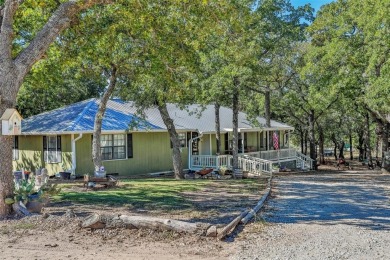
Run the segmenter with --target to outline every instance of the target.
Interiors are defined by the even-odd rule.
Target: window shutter
[[[225,151],[228,151],[229,149],[229,142],[228,137],[229,139],[229,134],[227,133],[225,133],[225,137],[224,141],[225,145]]]
[[[43,136],[43,149],[46,150],[47,150],[47,140],[46,136]]]
[[[128,158],[133,158],[133,143],[132,134],[127,134],[127,154]]]
[[[48,162],[48,158],[47,145],[47,137],[45,136],[43,136],[43,150],[44,162]]]
[[[14,136],[14,145],[13,149],[18,149],[18,136]]]
[[[57,151],[61,151],[61,136],[57,136]]]

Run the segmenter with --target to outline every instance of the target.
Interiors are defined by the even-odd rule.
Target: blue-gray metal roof
[[[93,132],[95,115],[98,109],[99,101],[95,99],[91,99],[80,102],[64,107],[30,117],[22,121],[22,134],[47,133],[72,133]],[[159,127],[149,123],[130,113],[125,113],[107,106],[102,123],[102,132],[107,131],[123,131],[130,128],[128,127],[138,121],[137,129],[142,130],[150,129],[153,130],[160,129]]]
[[[93,132],[94,124],[94,120],[100,100],[96,99],[90,99],[37,115],[26,119],[22,121],[22,134],[55,134],[78,133],[89,133]],[[102,123],[102,132],[119,132],[126,131],[130,129],[134,131],[165,131],[166,127],[157,108],[151,108],[144,111],[146,118],[142,119],[136,115],[136,108],[133,102],[125,102],[118,99],[108,100],[105,114]],[[177,130],[187,130],[198,131],[202,133],[211,132],[215,132],[215,120],[214,105],[206,105],[203,110],[199,105],[190,105],[184,110],[173,104],[168,104],[167,108]],[[220,123],[222,132],[229,131],[233,128],[232,123],[232,110],[225,107],[221,107],[220,112]],[[239,128],[242,131],[265,127],[265,119],[260,117],[257,118],[260,127],[253,126],[247,119],[245,113],[239,112]],[[292,127],[275,121],[271,121],[271,129],[293,129]],[[201,114],[196,112],[202,111]]]

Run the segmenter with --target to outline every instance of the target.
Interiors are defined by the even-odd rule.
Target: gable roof
[[[94,119],[99,106],[100,100],[96,99],[90,99],[50,111],[28,118],[22,121],[22,134],[30,134],[34,135],[49,134],[92,133],[94,128]],[[102,132],[122,132],[131,129],[131,131],[166,131],[167,129],[163,121],[157,108],[151,108],[144,111],[145,115],[145,120],[136,115],[137,110],[133,102],[125,102],[119,99],[108,100],[105,114],[102,123]],[[184,111],[174,104],[167,104],[168,111],[178,131],[197,131],[202,133],[215,132],[215,114],[213,105],[209,105],[205,106],[201,114],[197,113],[203,109],[198,105],[190,105]],[[225,107],[221,107],[220,112],[221,132],[231,131],[232,127],[232,110]],[[244,130],[259,129],[251,125],[246,118],[246,113],[239,112],[239,129]],[[293,129],[292,127],[275,121],[271,121],[271,129]],[[265,118],[258,117],[257,120],[263,128],[265,124]]]
[[[12,108],[8,108],[8,110],[7,108],[1,117],[0,120],[9,120],[16,112],[17,117],[22,118],[17,110]]]

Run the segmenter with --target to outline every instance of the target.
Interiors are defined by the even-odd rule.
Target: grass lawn
[[[200,207],[196,204],[208,201],[208,198],[215,197],[215,202],[221,199],[228,199],[233,196],[235,198],[244,197],[251,195],[260,198],[260,193],[265,187],[265,180],[261,179],[223,180],[205,180],[201,179],[193,180],[155,179],[132,179],[130,180],[121,180],[118,187],[105,189],[91,190],[87,191],[78,184],[78,188],[73,184],[61,184],[62,191],[58,196],[54,197],[54,202],[65,201],[75,204],[91,205],[96,206],[124,207],[138,209],[166,211],[179,210],[193,210]],[[205,197],[200,197],[205,194]]]

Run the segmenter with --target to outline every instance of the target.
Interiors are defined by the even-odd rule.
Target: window
[[[187,147],[187,133],[178,133],[179,140],[180,144],[180,147]]]
[[[126,159],[126,135],[124,134],[113,134],[111,135],[101,135],[101,148],[102,160]],[[130,133],[127,137],[128,144],[127,151],[129,157],[127,158],[132,158],[133,154],[132,149],[132,136]]]
[[[12,146],[13,152],[13,160],[18,160],[19,158],[18,142],[18,136],[14,136],[13,143],[13,148]]]
[[[47,163],[59,163],[62,161],[61,144],[61,136],[43,136],[43,143],[44,157],[44,161]]]
[[[261,132],[260,135],[260,148],[265,148],[266,144],[265,146],[266,140],[266,135],[265,137],[264,132]]]
[[[198,155],[199,153],[199,138],[192,141],[192,155]],[[187,144],[189,143],[190,139],[192,139],[198,137],[198,133],[196,132],[187,132]]]
[[[178,133],[179,143],[180,143],[180,147],[187,147],[187,132],[180,132],[182,133]],[[173,147],[172,141],[171,140],[170,143],[172,149]]]

